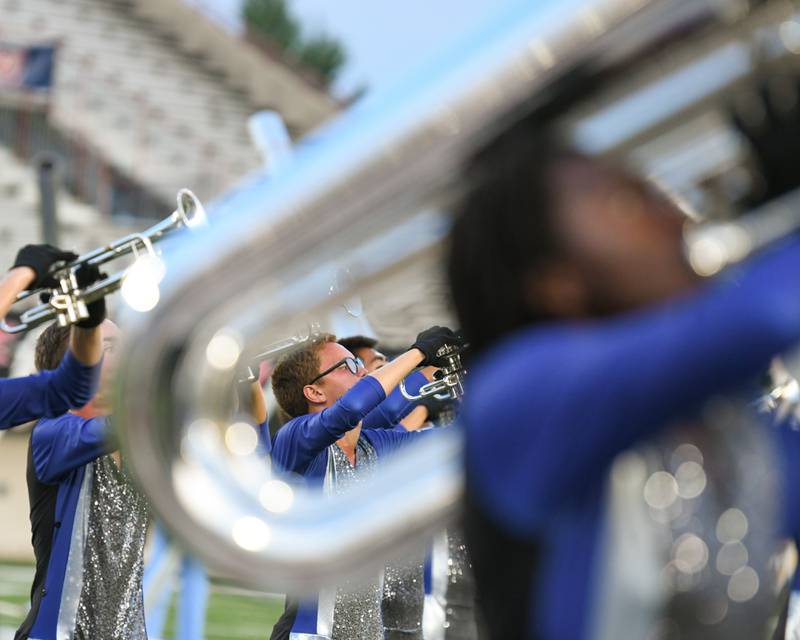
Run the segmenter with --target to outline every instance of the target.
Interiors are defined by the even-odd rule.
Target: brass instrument
[[[158,280],[164,274],[152,272],[160,271],[161,267],[154,243],[179,229],[196,227],[206,222],[206,213],[200,200],[189,189],[181,189],[177,195],[177,207],[168,217],[144,231],[127,235],[104,246],[84,254],[68,264],[55,265],[50,273],[57,282],[57,288],[22,291],[17,297],[17,303],[36,295],[47,294],[49,299],[21,313],[19,324],[10,325],[4,320],[0,321],[0,330],[11,334],[22,333],[42,324],[55,320],[62,326],[76,323],[88,316],[87,305],[125,286],[126,277],[132,272],[142,276],[140,284],[145,290],[146,299],[142,301],[142,306],[147,307],[153,301],[152,288],[158,284],[147,280]],[[76,278],[76,271],[83,265],[98,266],[131,253],[136,260],[132,266],[96,281],[84,289],[79,288]],[[140,292],[133,291],[134,298]]]
[[[721,221],[713,221],[687,229],[685,235],[687,256],[692,267],[699,275],[706,276],[715,275],[726,267],[745,259],[753,253],[775,242],[800,229],[800,191],[793,191],[746,214],[733,220]]]
[[[178,243],[166,257],[165,299],[150,315],[127,317],[128,348],[122,366],[115,416],[128,463],[167,526],[215,572],[245,584],[297,593],[338,581],[356,569],[367,573],[447,523],[457,513],[464,486],[462,439],[458,429],[442,429],[386,461],[374,478],[342,495],[327,496],[296,486],[260,462],[226,449],[224,436],[231,427],[227,403],[238,366],[257,353],[249,345],[270,343],[290,333],[304,314],[319,319],[356,293],[376,287],[421,257],[440,251],[448,218],[431,212],[445,210],[459,190],[463,161],[503,127],[526,115],[573,120],[572,133],[600,132],[593,153],[624,153],[661,131],[684,125],[695,111],[742,78],[708,71],[692,75],[717,87],[704,93],[669,90],[683,102],[674,106],[658,99],[655,108],[637,110],[640,119],[605,113],[668,74],[740,41],[748,48],[750,34],[794,17],[794,3],[782,0],[752,3],[735,0],[565,0],[542,7],[535,3],[512,3],[495,22],[466,40],[439,65],[382,94],[375,94],[325,127],[312,145],[299,144],[291,160],[273,175],[251,177],[218,201],[213,226]],[[327,290],[345,259],[354,278],[331,299]],[[453,378],[435,389],[443,394],[460,393],[461,383]],[[693,129],[679,139],[689,145],[700,144]],[[714,160],[710,154],[694,153],[694,162]]]
[[[461,355],[462,350],[452,345],[445,345],[440,351],[439,356],[445,358],[446,364],[439,369],[434,380],[421,386],[417,394],[412,394],[406,390],[404,381],[400,382],[399,386],[402,396],[410,401],[416,401],[429,397],[433,397],[439,400],[459,400],[464,394],[463,381],[466,371],[461,362]]]

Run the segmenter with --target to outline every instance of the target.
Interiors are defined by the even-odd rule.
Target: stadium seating
[[[0,0],[3,21],[0,25],[0,40],[26,44],[58,42],[58,51],[51,114],[52,123],[101,153],[121,173],[129,175],[159,196],[171,201],[177,189],[186,185],[196,190],[201,198],[211,197],[260,165],[261,161],[246,131],[247,117],[258,108],[240,88],[236,88],[204,56],[187,53],[154,17],[142,17],[135,1],[115,0]],[[239,46],[231,35],[232,46]]]
[[[42,242],[39,212],[39,194],[35,171],[15,158],[7,148],[0,146],[0,270],[11,264],[18,248],[24,244]],[[91,249],[132,230],[132,220],[122,225],[120,220],[112,220],[95,209],[77,200],[62,190],[57,201],[59,220],[60,244],[81,251]],[[140,227],[141,221],[133,226]]]

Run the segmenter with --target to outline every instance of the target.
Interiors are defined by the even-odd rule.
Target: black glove
[[[733,125],[749,143],[761,179],[760,184],[756,184],[744,201],[749,207],[756,207],[800,186],[800,172],[797,167],[797,159],[800,154],[800,107],[798,103],[800,88],[796,79],[779,78],[771,82],[763,81],[757,91],[747,96],[743,96],[730,111],[730,117]]]
[[[454,414],[459,402],[448,397],[443,400],[439,399],[434,396],[427,396],[417,402],[417,406],[423,406],[427,409],[428,415],[428,421],[434,423],[438,423],[443,415],[450,414]]]
[[[411,346],[420,350],[424,355],[424,359],[421,364],[423,366],[436,366],[441,368],[445,363],[439,351],[444,345],[461,346],[464,344],[463,338],[455,333],[450,329],[446,327],[434,326],[418,334],[415,343]]]
[[[30,288],[34,289],[57,286],[49,272],[53,264],[60,261],[70,262],[79,257],[74,253],[61,250],[48,244],[28,245],[19,250],[12,268],[23,267],[28,267],[34,270],[36,274],[35,279]]]
[[[106,317],[106,305],[104,297],[88,304],[87,303],[88,317],[76,323],[77,327],[90,329],[99,326]],[[86,264],[78,268],[75,274],[79,289],[84,289],[90,285],[107,276],[100,272],[97,266]]]

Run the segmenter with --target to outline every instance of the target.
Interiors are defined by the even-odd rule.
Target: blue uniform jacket
[[[265,421],[256,427],[258,435],[258,445],[257,452],[264,457],[270,456],[272,449],[272,444],[269,427],[269,422],[268,417]]]
[[[397,427],[399,422],[414,408],[416,402],[408,400],[403,396],[398,385],[384,400],[362,420],[362,429],[380,429]],[[419,389],[429,381],[421,371],[415,371],[405,378],[404,383],[407,392],[413,395],[418,394]]]
[[[55,639],[58,626],[70,628],[69,619],[75,615],[62,597],[64,584],[73,579],[79,581],[83,566],[83,548],[75,543],[76,535],[87,523],[91,506],[85,471],[89,463],[115,449],[108,420],[102,417],[87,419],[67,412],[56,418],[39,420],[31,433],[28,474],[33,542],[36,559],[36,573],[32,589],[32,605],[31,610],[17,637],[28,637],[39,640]],[[261,453],[267,454],[269,441],[266,422],[258,426]]]
[[[271,460],[283,470],[305,476],[310,485],[318,486],[322,484],[328,461],[327,447],[333,444],[375,410],[387,398],[380,383],[371,376],[365,376],[333,405],[319,413],[303,415],[292,419],[281,428],[276,435]],[[383,424],[381,428],[362,428],[361,434],[368,440],[380,457],[413,438],[417,434],[389,428],[395,424]],[[372,425],[381,424],[376,417]]]
[[[96,392],[99,381],[100,364],[89,366],[81,364],[71,351],[67,352],[56,370],[45,371],[30,376],[0,380],[0,429],[6,429],[33,420],[44,417],[52,418],[72,409],[81,407],[89,402]]]
[[[767,368],[771,358],[800,341],[800,241],[793,239],[743,265],[740,269],[684,298],[611,320],[542,326],[522,331],[499,344],[474,367],[462,412],[467,437],[466,460],[470,487],[480,508],[502,531],[533,541],[545,552],[531,581],[535,587],[531,607],[537,614],[531,636],[545,640],[584,640],[590,636],[591,589],[603,513],[603,481],[614,457],[673,421],[691,415],[712,395],[740,390]],[[785,428],[772,430],[783,459],[783,532],[795,538],[800,530],[800,463],[800,433]]]
[[[35,426],[31,435],[28,471],[28,486],[31,503],[32,540],[36,557],[36,573],[33,584],[31,610],[17,637],[27,637],[45,640],[55,639],[59,622],[69,629],[71,622],[63,619],[67,614],[62,605],[62,594],[65,582],[70,579],[79,580],[82,570],[82,549],[72,543],[75,531],[82,530],[90,509],[89,485],[84,482],[86,465],[110,451],[114,445],[107,444],[108,421],[104,418],[85,419],[68,413],[55,418],[40,420]]]

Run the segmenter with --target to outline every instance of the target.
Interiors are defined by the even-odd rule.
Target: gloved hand
[[[88,317],[78,322],[75,326],[82,328],[94,328],[100,325],[106,317],[106,305],[104,297],[86,305],[89,313]],[[97,266],[87,264],[80,267],[76,272],[76,279],[80,289],[84,289],[95,282],[105,277],[105,274],[100,272]]]
[[[75,253],[61,250],[48,244],[28,245],[19,250],[12,268],[27,267],[33,269],[36,274],[35,279],[30,286],[31,289],[56,286],[56,282],[49,273],[53,264],[59,261],[70,262],[78,257]]]
[[[449,398],[441,400],[433,396],[427,396],[417,402],[417,406],[424,406],[428,412],[428,421],[435,423],[439,422],[440,418],[443,414],[454,413],[458,405],[458,401]]]
[[[796,79],[783,77],[762,82],[757,91],[739,100],[730,110],[730,118],[733,125],[749,143],[760,178],[745,200],[748,206],[755,207],[794,189],[800,187],[800,172],[797,167],[796,159],[800,153],[800,87]]]
[[[418,349],[424,354],[424,358],[421,364],[423,366],[433,366],[440,367],[444,365],[443,354],[439,353],[440,349],[445,345],[460,346],[464,345],[464,339],[446,327],[434,326],[418,334],[415,343],[411,346]]]

